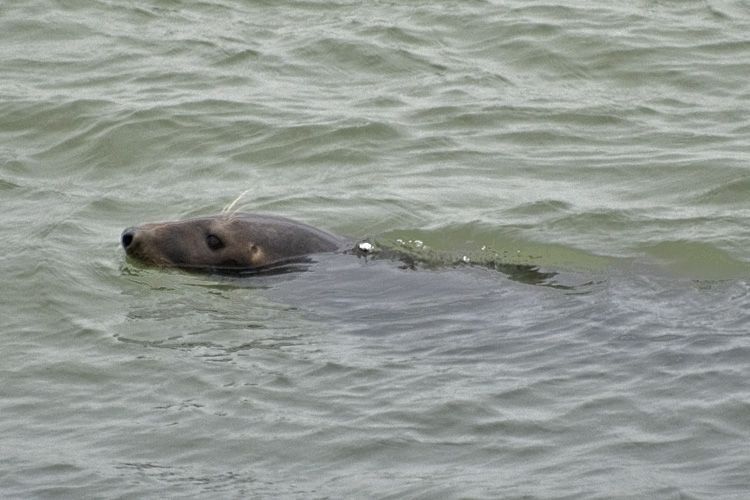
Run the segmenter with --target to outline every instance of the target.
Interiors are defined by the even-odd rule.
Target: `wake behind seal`
[[[175,268],[203,272],[238,272],[258,270],[292,261],[312,254],[341,251],[350,248],[346,239],[306,224],[279,216],[235,212],[210,216],[145,224],[125,229],[121,236],[121,243],[128,256],[146,265]]]

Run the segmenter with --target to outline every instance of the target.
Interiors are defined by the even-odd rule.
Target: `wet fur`
[[[246,271],[264,268],[310,254],[336,251],[344,247],[345,240],[332,234],[302,223],[278,216],[231,212],[233,202],[222,214],[175,221],[151,223],[126,229],[122,235],[122,242],[128,256],[148,265],[203,271]],[[220,241],[221,247],[212,249],[211,242]]]

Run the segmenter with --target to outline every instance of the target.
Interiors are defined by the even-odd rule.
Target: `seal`
[[[300,222],[277,216],[237,212],[173,221],[143,224],[125,229],[121,236],[121,243],[128,256],[147,265],[162,267],[171,267],[200,272],[232,272],[255,271],[302,260],[310,254],[341,251],[346,247],[347,241],[340,237]]]

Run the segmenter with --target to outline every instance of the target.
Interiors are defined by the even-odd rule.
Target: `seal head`
[[[345,241],[337,236],[305,224],[282,217],[243,213],[233,213],[174,221],[144,224],[126,229],[121,236],[121,243],[128,256],[148,265],[209,272],[234,271],[249,271],[286,262],[310,254],[336,251],[345,247]]]

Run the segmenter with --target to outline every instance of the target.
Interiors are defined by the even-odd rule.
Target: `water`
[[[37,0],[0,6],[0,102],[1,296],[0,487],[4,497],[401,498],[744,498],[750,489],[750,339],[748,335],[750,292],[750,125],[750,10],[744,2],[467,2],[459,3],[172,1],[60,2]],[[343,255],[319,256],[306,272],[244,279],[144,269],[125,260],[117,241],[122,228],[141,222],[215,213],[245,190],[244,209],[293,217],[354,239],[368,238],[388,248],[404,245],[433,262],[409,271],[400,262]]]

